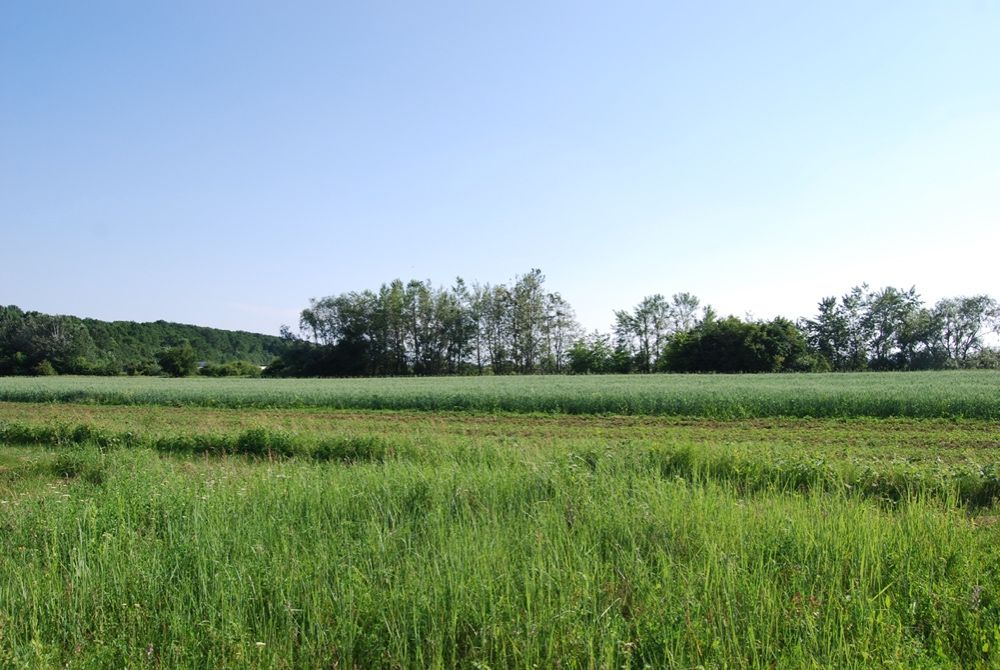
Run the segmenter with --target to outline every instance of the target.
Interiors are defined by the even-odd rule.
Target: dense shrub
[[[817,359],[810,351],[803,335],[793,323],[780,317],[768,322],[742,321],[734,316],[719,320],[706,320],[691,330],[679,333],[672,338],[661,360],[662,370],[674,372],[709,372],[732,373],[794,372],[814,371],[818,369]]]
[[[249,361],[232,361],[230,362],[217,364],[209,363],[205,365],[199,370],[199,374],[210,377],[255,377],[261,375],[261,367]]]
[[[157,354],[157,361],[164,372],[171,376],[178,377],[183,377],[192,375],[197,372],[197,361],[195,352],[189,343],[186,342],[180,345],[166,349]]]

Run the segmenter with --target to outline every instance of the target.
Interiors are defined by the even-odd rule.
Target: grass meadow
[[[1000,667],[1000,419],[995,414],[997,375],[948,373],[941,375],[869,375],[770,377],[668,377],[565,379],[307,381],[263,380],[0,379],[0,617],[0,667],[61,668],[510,668],[629,668]],[[781,413],[825,398],[834,398],[836,410]],[[881,414],[889,400],[913,411]],[[699,411],[674,412],[680,397]]]

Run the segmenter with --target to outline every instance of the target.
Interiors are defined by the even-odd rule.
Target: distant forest
[[[460,278],[450,287],[435,287],[428,281],[393,281],[375,290],[350,292],[313,300],[301,314],[297,333],[283,325],[281,337],[169,323],[110,322],[26,312],[14,306],[0,308],[0,374],[84,374],[257,375],[265,364],[264,375],[322,377],[689,372],[731,373],[1000,368],[1000,351],[988,345],[990,334],[1000,332],[1000,306],[988,295],[950,297],[927,306],[915,289],[855,287],[844,295],[821,298],[814,318],[761,320],[720,315],[691,293],[651,294],[630,309],[616,310],[610,331],[583,332],[570,305],[559,293],[547,290],[542,272],[536,268],[506,284],[468,284]]]
[[[164,322],[140,323],[128,321],[105,321],[27,311],[14,306],[0,306],[0,375],[41,374],[94,374],[103,375],[136,374],[144,375],[193,373],[199,369],[210,374],[259,373],[261,366],[270,363],[284,351],[287,341],[275,336]],[[179,359],[181,367],[174,367]]]

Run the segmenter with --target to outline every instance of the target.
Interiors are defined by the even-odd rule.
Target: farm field
[[[679,377],[585,378],[468,380],[471,401],[444,409],[466,380],[289,380],[0,379],[0,632],[0,667],[98,668],[531,667],[1000,667],[1000,419],[994,409],[1000,376],[987,373],[929,375],[822,375],[787,377]],[[798,394],[813,402],[832,397],[836,410],[778,414]],[[658,394],[699,399],[702,412],[674,413]],[[883,417],[885,397],[913,411]],[[586,388],[588,406],[565,401]],[[632,412],[607,409],[625,397]]]
[[[700,416],[719,418],[754,418],[780,416],[817,417],[954,417],[1000,419],[1000,371],[751,375],[639,375],[336,379],[240,379],[124,377],[65,377],[5,378],[0,385],[0,401],[73,402],[125,405],[187,405],[244,408],[321,407],[333,409],[404,409],[442,411]]]

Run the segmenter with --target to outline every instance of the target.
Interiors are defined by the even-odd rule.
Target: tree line
[[[988,332],[1000,333],[1000,311],[996,300],[987,295],[944,298],[931,307],[925,305],[913,287],[907,290],[890,287],[874,290],[866,284],[855,287],[841,298],[827,297],[820,301],[816,318],[803,320],[801,325],[810,345],[830,369],[840,371],[936,369],[943,368],[998,367],[998,351],[985,346],[984,337]]]
[[[348,292],[312,300],[301,313],[297,333],[284,325],[280,337],[170,323],[108,322],[24,311],[14,306],[0,307],[0,374],[93,374],[250,375],[267,365],[264,374],[279,376],[358,376],[648,373],[655,372],[717,372],[726,373],[1000,368],[1000,351],[988,345],[989,334],[1000,331],[1000,308],[991,296],[951,297],[927,306],[914,289],[855,287],[842,296],[821,298],[814,318],[764,320],[721,315],[690,293],[648,295],[630,309],[616,310],[610,330],[583,332],[570,305],[559,292],[547,289],[542,271],[534,269],[503,284],[468,283],[459,278],[450,286],[435,286],[429,281],[396,279],[373,290]]]
[[[123,321],[111,322],[23,310],[13,305],[0,307],[0,375],[75,374],[117,375],[122,374],[154,375],[159,374],[187,374],[198,369],[198,363],[209,374],[247,374],[252,368],[256,371],[282,354],[287,341],[281,337],[159,321],[150,323]]]
[[[1000,310],[995,299],[985,295],[944,299],[927,307],[914,289],[855,287],[843,296],[822,298],[815,318],[758,320],[722,317],[691,293],[649,295],[632,308],[616,311],[610,331],[582,332],[570,304],[557,292],[547,290],[541,270],[533,269],[505,284],[470,284],[459,278],[450,287],[435,287],[428,281],[397,279],[374,290],[349,292],[314,300],[302,311],[297,335],[282,327],[288,346],[283,355],[268,367],[267,374],[286,376],[370,376],[468,374],[857,371],[1000,367],[1000,352],[985,345],[988,334],[1000,329]]]
[[[531,270],[508,285],[468,284],[460,278],[450,287],[435,287],[428,281],[394,281],[374,291],[349,292],[312,301],[301,314],[299,336],[282,329],[291,345],[282,358],[269,367],[270,374],[316,376],[344,376],[559,373],[566,371],[569,350],[579,330],[572,308],[559,293],[546,291],[541,270]]]

